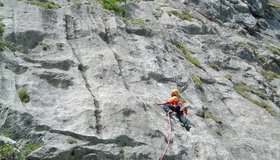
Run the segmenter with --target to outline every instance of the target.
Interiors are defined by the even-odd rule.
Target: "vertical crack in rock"
[[[122,81],[126,89],[129,90],[129,86],[127,84],[125,80],[125,76],[124,78],[123,73],[121,65],[121,60],[117,53],[112,50],[113,53],[116,60],[118,64],[119,72],[119,77],[120,75],[122,77]]]
[[[101,133],[102,124],[101,123],[101,113],[99,101],[97,100],[95,96],[91,90],[91,86],[90,85],[85,74],[84,65],[83,65],[81,60],[76,51],[74,46],[71,42],[71,39],[74,39],[75,36],[74,29],[73,17],[69,15],[65,15],[65,25],[66,35],[66,39],[71,49],[73,54],[80,64],[78,68],[82,68],[80,69],[79,69],[83,79],[85,83],[85,86],[89,92],[93,99],[93,103],[95,107],[94,114],[94,115],[96,119],[96,126],[95,124],[96,132],[97,134]]]
[[[17,42],[17,37],[15,36],[16,30],[16,24],[15,15],[15,11],[13,7],[12,12],[12,17],[13,25],[12,23],[13,27],[13,33],[11,34],[15,37],[13,37],[15,41],[14,43],[16,44]],[[16,60],[18,66],[19,63],[17,57],[18,56],[14,53],[16,52],[11,50]]]
[[[103,40],[112,51],[117,62],[119,70],[118,76],[121,76],[123,85],[125,86],[126,90],[130,90],[129,89],[128,83],[127,85],[124,75],[123,77],[123,71],[121,63],[122,63],[120,58],[118,54],[113,50],[110,44],[112,37],[112,35],[110,33],[110,29],[106,28],[105,29],[105,33],[99,33],[99,37]],[[104,26],[105,26],[107,25],[103,22],[107,20],[104,20],[104,17],[101,16],[102,21]]]

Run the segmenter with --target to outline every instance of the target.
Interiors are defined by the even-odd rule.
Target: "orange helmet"
[[[177,89],[173,89],[171,95],[174,96],[179,96],[179,90]]]

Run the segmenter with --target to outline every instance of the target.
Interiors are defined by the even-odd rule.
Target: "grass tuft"
[[[125,16],[125,11],[119,4],[119,3],[124,2],[126,2],[126,0],[102,0],[102,5],[104,9],[110,10],[115,12],[116,13],[122,15],[120,16]]]
[[[198,75],[194,74],[191,75],[193,81],[194,81],[196,87],[200,89],[202,89],[202,84],[201,79]]]
[[[171,11],[169,11],[168,14],[170,14],[171,16],[171,14],[181,19],[182,20],[190,20],[194,17],[192,15],[188,13],[184,13],[173,10]]]
[[[4,23],[0,21],[0,37],[1,39],[4,31],[5,24]]]
[[[189,21],[194,18],[195,19],[196,19],[202,23],[204,24],[208,22],[207,21],[201,17],[190,14],[192,13],[184,12],[180,12],[173,10],[172,11],[168,11],[168,14],[171,15],[171,14],[181,19],[182,20],[187,20]]]
[[[26,160],[26,157],[33,151],[39,148],[41,145],[37,143],[33,143],[29,142],[20,149],[20,160]]]
[[[145,21],[143,19],[139,18],[134,18],[130,19],[130,21],[132,24],[139,25],[144,25],[145,23]]]
[[[21,44],[20,46],[18,46],[14,43],[10,41],[5,41],[2,39],[0,39],[0,51],[3,51],[5,48],[6,47],[12,51],[13,52],[20,51],[22,48]]]
[[[258,96],[263,99],[267,99],[267,95],[263,93],[258,89],[248,86],[247,86],[243,83],[237,83],[239,84],[235,84],[234,88],[236,91],[238,93],[245,98],[264,109],[273,116],[277,116],[276,115],[275,111],[273,111],[272,106],[271,106],[264,101],[262,100],[258,100],[253,98],[247,93],[245,92],[250,92]]]
[[[248,44],[249,43],[243,42],[235,42],[236,47],[245,49],[245,48],[251,51],[255,56],[257,58],[264,63],[268,62],[270,60],[266,57],[264,56],[260,56],[262,55],[257,51],[257,48],[253,46]]]
[[[237,47],[244,48],[252,49],[252,47],[247,44],[249,43],[240,41],[238,42],[234,42],[234,43]]]
[[[203,118],[206,118],[211,119],[217,123],[222,124],[222,121],[216,116],[206,108],[204,109],[203,110]]]
[[[5,136],[3,137],[11,138],[11,134],[7,132],[2,132],[1,130],[0,135],[1,136]]]
[[[266,94],[262,93],[260,90],[250,86],[248,86],[243,83],[239,83],[235,85],[235,90],[243,96],[245,97],[245,94],[248,95],[244,92],[250,92],[254,94],[259,96],[260,97],[264,99],[268,99],[267,98]]]
[[[265,47],[269,50],[270,50],[270,52],[274,53],[272,54],[276,54],[280,55],[280,48],[274,46],[270,44],[269,44]]]
[[[216,134],[220,136],[222,136],[222,131],[219,127],[217,130],[216,128]]]
[[[183,43],[179,43],[178,45],[177,43],[177,48],[183,52],[185,56],[186,59],[193,64],[199,68],[205,71],[205,69],[201,64],[199,60],[197,58],[193,57],[191,51],[187,49]]]
[[[70,144],[76,144],[78,142],[74,139],[69,139],[71,138],[67,139],[67,143]]]
[[[4,145],[0,145],[0,159],[3,160],[9,159],[13,159],[15,152],[14,147],[12,145],[8,144],[2,144]]]
[[[220,69],[220,66],[214,63],[210,63],[207,65],[217,71],[221,70]]]
[[[18,49],[20,48],[18,47],[17,47],[14,43],[9,41],[6,41],[2,38],[3,34],[5,25],[4,23],[0,21],[0,52],[4,50],[5,48],[6,47],[10,49],[10,50],[14,52]]]
[[[268,80],[272,80],[272,79],[276,78],[280,79],[280,75],[274,72],[270,71],[264,71],[263,73],[264,77]]]
[[[227,73],[223,76],[229,80],[232,80],[232,75],[228,73]]]
[[[268,7],[273,8],[280,9],[280,3],[275,1],[269,0],[268,4],[267,5]]]
[[[30,98],[30,96],[28,94],[26,89],[24,88],[20,88],[18,89],[18,93],[20,100],[24,103],[25,103],[29,102]]]
[[[0,51],[3,51],[6,45],[5,40],[4,42],[1,38],[0,41]]]
[[[44,0],[24,0],[24,2],[29,4],[38,6],[48,9],[57,9],[61,7],[57,4],[53,2],[47,2]]]

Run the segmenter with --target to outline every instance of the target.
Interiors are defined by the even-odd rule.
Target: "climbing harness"
[[[171,134],[172,130],[171,125],[170,115],[171,114],[167,113],[168,117],[169,127],[168,136],[168,140],[163,151],[161,155],[160,160],[164,160],[163,159],[166,153],[170,143],[171,139]]]

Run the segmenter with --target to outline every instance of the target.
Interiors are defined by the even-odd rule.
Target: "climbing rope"
[[[169,127],[168,136],[168,140],[163,151],[161,155],[160,160],[164,160],[163,159],[166,153],[170,143],[171,139],[171,131],[172,133],[171,125],[170,114],[168,113],[167,112],[168,116]]]

